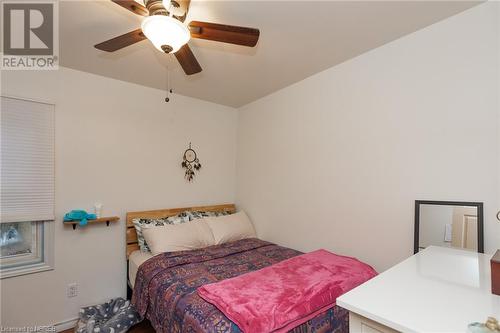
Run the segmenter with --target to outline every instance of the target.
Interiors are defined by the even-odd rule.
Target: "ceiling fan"
[[[258,29],[212,23],[196,21],[192,21],[188,25],[184,24],[189,8],[190,0],[144,0],[145,6],[134,0],[110,0],[137,15],[145,16],[140,28],[130,32],[95,45],[95,48],[103,51],[112,52],[146,39],[150,40],[156,49],[167,54],[173,53],[188,76],[203,71],[188,44],[191,37],[252,47],[256,45],[260,34]]]

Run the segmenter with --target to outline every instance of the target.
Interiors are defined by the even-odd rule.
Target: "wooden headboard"
[[[234,213],[236,209],[234,204],[224,204],[222,205],[202,206],[194,207],[176,208],[155,210],[145,211],[127,212],[126,217],[126,258],[128,259],[129,255],[134,251],[139,249],[136,230],[132,222],[133,219],[140,218],[150,219],[163,218],[167,217],[174,216],[184,211],[225,211],[229,212]]]

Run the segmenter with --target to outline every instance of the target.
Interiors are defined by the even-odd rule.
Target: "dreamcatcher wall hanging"
[[[201,166],[201,165],[198,158],[196,153],[191,147],[191,143],[189,143],[189,148],[184,152],[182,164],[181,164],[184,169],[186,169],[185,173],[185,177],[190,183],[193,179],[195,174],[195,169],[196,171],[200,170]]]

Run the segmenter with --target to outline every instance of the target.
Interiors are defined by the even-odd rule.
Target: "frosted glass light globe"
[[[176,19],[165,15],[154,15],[145,18],[142,23],[141,27],[144,34],[159,51],[167,53],[175,53],[190,40],[190,33],[188,28],[182,23]]]

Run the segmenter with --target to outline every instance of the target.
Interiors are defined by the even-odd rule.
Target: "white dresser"
[[[496,317],[500,321],[500,297],[491,293],[490,255],[448,248],[431,246],[377,276],[371,280],[343,295],[337,299],[337,304],[350,311],[350,333],[392,332],[396,331],[407,332],[466,332],[468,324],[472,322],[485,322],[488,316]]]

